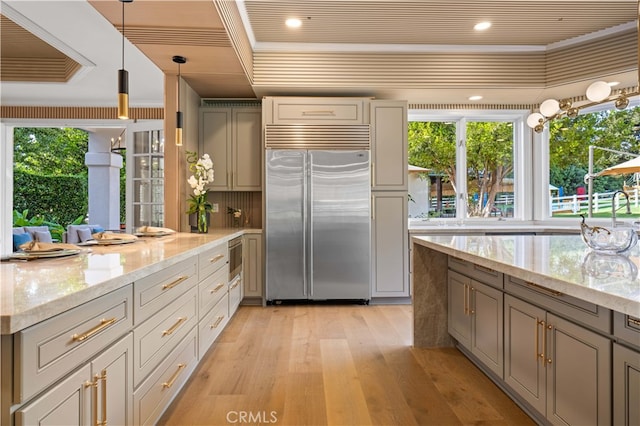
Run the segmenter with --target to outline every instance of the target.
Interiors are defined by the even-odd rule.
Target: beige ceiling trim
[[[214,28],[164,27],[142,26],[136,26],[126,25],[125,29],[126,33],[126,38],[136,45],[180,45],[197,46],[220,47],[230,47],[231,45],[224,29]],[[117,30],[122,32],[122,26],[116,26]]]
[[[456,110],[496,110],[532,110],[536,105],[524,104],[441,104],[419,103],[411,103],[407,105],[409,110],[449,110],[447,111]]]
[[[3,106],[0,106],[0,118],[25,119],[78,119],[111,120],[116,119],[117,112],[115,107],[70,107],[48,106],[39,107],[37,106]],[[129,113],[130,119],[137,120],[159,120],[164,119],[164,108],[137,108],[129,108]]]
[[[54,82],[65,83],[81,68],[80,64],[67,57],[57,58],[13,58],[3,57],[0,72],[0,79],[4,82]]]
[[[6,25],[6,17],[12,23],[26,31],[27,35],[23,34],[17,40],[23,40],[27,37],[33,37],[44,43],[57,51],[63,56],[67,57],[64,67],[65,71],[63,74],[66,81],[74,81],[79,79],[91,70],[97,66],[83,55],[39,26],[29,19],[18,12],[6,3],[2,2],[2,23]],[[3,48],[1,53],[2,57],[2,74],[4,74],[5,61],[9,61],[28,56],[24,53],[29,51],[30,47],[28,47],[21,53],[8,56],[7,51]],[[16,77],[15,70],[11,70],[9,74]],[[55,76],[56,80],[41,80],[44,81],[58,81],[59,76]],[[6,80],[9,81],[34,81],[32,80]],[[41,53],[33,56],[43,57]],[[2,25],[2,31],[5,31],[5,25]],[[8,37],[14,40],[15,37]]]
[[[585,43],[551,51],[547,55],[547,86],[553,86],[581,80],[634,70],[637,66],[638,50],[638,33],[635,28],[622,34],[618,34]]]
[[[234,2],[215,0],[214,3],[231,41],[231,44],[235,51],[248,79],[251,81],[253,76],[253,50],[251,44],[244,27],[237,3]]]
[[[286,84],[292,86],[301,86],[308,85],[318,87],[325,85],[364,87],[375,85],[397,88],[409,87],[415,88],[468,87],[480,85],[487,87],[542,87],[545,83],[545,53],[528,54],[367,54],[325,53],[321,54],[299,53],[277,53],[255,52],[254,57],[254,82],[255,86]]]

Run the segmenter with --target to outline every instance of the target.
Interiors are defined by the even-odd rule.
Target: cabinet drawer
[[[44,425],[56,425],[89,424],[90,409],[89,404],[91,390],[85,387],[84,383],[91,378],[90,366],[86,365],[56,385],[38,398],[16,411],[15,416],[15,426]]]
[[[201,318],[209,312],[214,305],[227,293],[228,284],[228,266],[219,270],[215,273],[206,278],[198,284],[199,292],[199,318]]]
[[[228,313],[230,318],[234,314],[238,307],[242,298],[242,291],[243,285],[242,274],[229,284],[229,309]]]
[[[134,311],[135,324],[138,325],[153,315],[186,291],[195,286],[198,280],[196,269],[197,258],[194,257],[178,263],[146,277],[134,283],[134,298],[135,302]]]
[[[364,108],[364,100],[360,99],[339,99],[287,98],[275,98],[273,104],[273,124],[294,124],[298,123],[303,124],[315,123],[328,124],[364,124],[363,112]]]
[[[613,332],[614,336],[640,349],[640,317],[635,317],[618,312],[614,312],[613,325]]]
[[[158,364],[197,323],[197,294],[196,289],[192,288],[147,321],[134,329],[134,385],[138,385]]]
[[[505,291],[519,296],[535,304],[566,318],[574,320],[611,335],[612,329],[612,314],[610,310],[593,303],[589,302],[527,282],[523,280],[509,276],[505,276]]]
[[[228,264],[228,245],[225,243],[208,250],[198,255],[198,270],[199,280],[202,280],[213,273],[217,271],[224,266]]]
[[[456,271],[465,275],[482,283],[490,285],[497,288],[503,288],[503,274],[493,270],[455,257],[449,256],[448,259],[448,265],[449,269]]]
[[[130,330],[133,324],[132,306],[133,297],[131,284],[121,288],[17,333],[15,334],[16,356],[14,386],[14,402],[18,403],[27,399],[79,365]]]
[[[202,358],[211,345],[219,335],[226,325],[229,319],[228,312],[229,298],[226,292],[225,293],[219,302],[215,306],[199,323],[199,358]]]
[[[179,344],[140,386],[133,394],[134,404],[134,425],[155,425],[172,400],[182,387],[197,364],[197,339],[194,327]]]

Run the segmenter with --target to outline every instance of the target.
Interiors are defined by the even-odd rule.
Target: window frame
[[[526,117],[530,114],[530,110],[450,110],[408,109],[408,121],[437,122],[450,122],[456,124],[456,179],[457,183],[456,204],[456,218],[438,218],[444,223],[453,221],[458,224],[467,223],[489,223],[493,221],[503,220],[523,222],[533,220],[533,197],[524,195],[533,191],[533,160],[534,156],[532,132],[526,124]],[[467,187],[466,128],[468,122],[513,122],[513,148],[514,202],[515,206],[513,218],[467,218]],[[410,219],[411,222],[425,221],[422,219]],[[465,149],[461,150],[462,145]]]

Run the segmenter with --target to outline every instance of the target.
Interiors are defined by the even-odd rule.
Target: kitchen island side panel
[[[413,244],[413,267],[412,276],[414,328],[413,332],[414,338],[413,346],[422,348],[437,347],[454,347],[454,342],[448,331],[447,325],[448,303],[447,297],[448,255],[417,244]]]

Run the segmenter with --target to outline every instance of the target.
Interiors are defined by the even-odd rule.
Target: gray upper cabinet
[[[406,101],[372,100],[370,104],[370,115],[372,151],[372,190],[376,191],[387,190],[407,191],[408,187],[408,142],[407,105]]]
[[[208,153],[212,158],[215,172],[214,181],[209,185],[209,189],[216,191],[261,191],[262,161],[262,129],[261,125],[262,109],[253,107],[226,107],[224,108],[202,108],[200,119],[200,145],[201,154]]]

